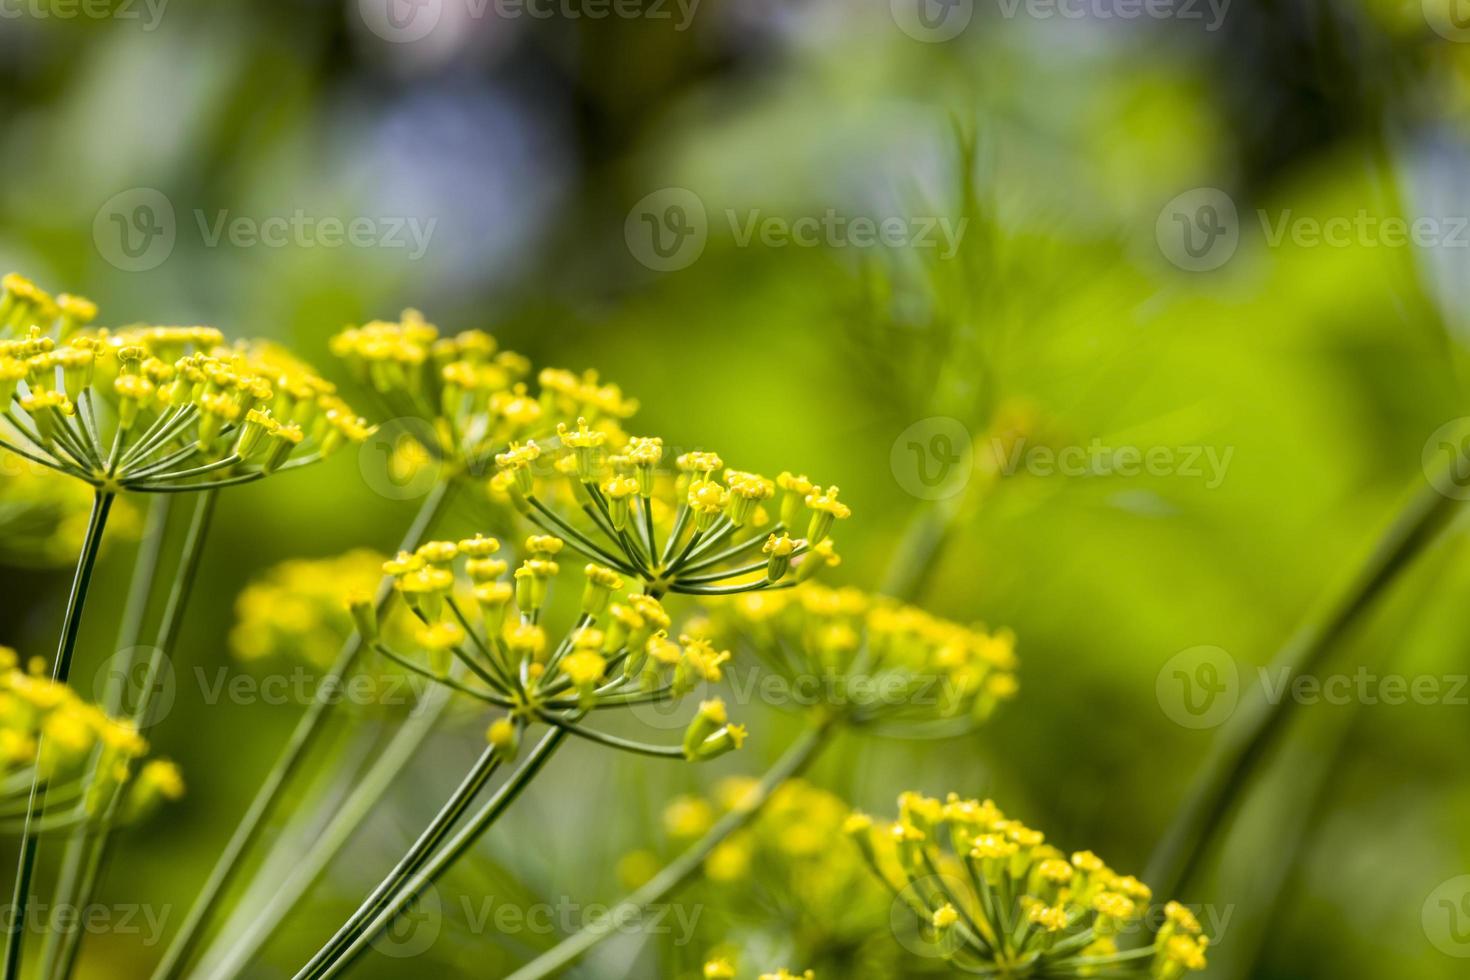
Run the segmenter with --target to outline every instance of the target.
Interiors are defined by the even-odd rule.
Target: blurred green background
[[[1407,495],[1422,486],[1439,426],[1465,413],[1470,264],[1469,36],[1436,0],[1181,4],[1126,18],[1118,4],[959,3],[924,21],[902,0],[760,1],[632,5],[637,15],[597,17],[574,1],[534,18],[515,5],[321,0],[100,5],[87,17],[60,0],[14,0],[0,14],[0,266],[99,301],[105,322],[203,323],[284,341],[340,381],[325,342],[341,327],[415,306],[446,330],[485,328],[538,364],[597,369],[643,401],[636,428],[768,473],[790,468],[839,485],[857,514],[843,529],[840,582],[879,588],[913,522],[953,513],[955,537],[923,574],[922,604],[937,614],[1013,627],[1020,639],[1022,694],[977,735],[936,743],[845,740],[813,769],[813,782],[883,814],[901,789],[988,795],[1065,847],[1095,849],[1122,870],[1141,870],[1218,731],[1174,722],[1159,684],[1174,656],[1205,644],[1226,650],[1246,680],[1362,559]],[[1206,877],[1184,898],[1227,915],[1209,977],[1462,978],[1470,948],[1434,896],[1470,868],[1469,708],[1462,697],[1429,704],[1318,704],[1298,713]],[[238,591],[278,560],[394,546],[416,503],[383,490],[381,446],[224,495],[180,651],[178,696],[152,740],[182,764],[191,790],[118,849],[101,900],[151,903],[179,918],[302,706],[205,702],[191,670],[243,672],[226,650]],[[709,768],[667,767],[573,746],[441,892],[606,903],[621,893],[618,859],[660,841],[663,803],[775,759],[798,722],[751,704],[752,745]],[[1333,671],[1455,679],[1470,669],[1470,544],[1455,530],[1411,568],[1333,658]],[[482,719],[454,718],[250,976],[289,976],[422,825],[481,741]],[[962,469],[937,502],[918,468],[943,464],[935,432],[961,433],[984,459],[994,424],[1020,419],[1028,446],[1167,449],[1154,473],[1068,475],[1034,464],[992,481]],[[555,937],[486,935],[449,913],[437,944],[416,960],[371,957],[361,975],[497,976]],[[51,651],[70,572],[37,567],[6,554],[0,640],[33,654]],[[107,657],[131,556],[122,539],[106,554],[75,674],[82,689]],[[706,950],[619,937],[585,965],[582,976],[686,976]],[[865,244],[846,227],[809,245],[746,230],[826,216],[902,220],[900,241]],[[160,950],[129,934],[89,940],[84,976],[144,976]],[[756,900],[730,889],[708,900],[701,942],[721,939],[720,923]],[[775,916],[747,939],[778,962],[794,947]],[[649,236],[690,222],[695,244],[667,258]],[[341,736],[367,743],[393,717],[361,712]],[[921,229],[963,222],[955,248],[929,247]],[[1429,221],[1418,244],[1383,232],[1388,219]],[[361,241],[336,243],[325,219],[365,221]],[[274,217],[290,226],[279,241],[252,239]],[[454,519],[464,531],[484,522],[467,504]],[[1343,235],[1312,235],[1336,218]]]

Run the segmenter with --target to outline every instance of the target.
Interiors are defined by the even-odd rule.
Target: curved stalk
[[[370,920],[390,904],[394,890],[425,864],[433,851],[448,835],[454,824],[468,809],[474,798],[500,766],[500,753],[493,747],[487,746],[457,788],[413,844],[363,902],[303,968],[303,973],[313,974],[327,965],[360,934]]]
[[[1205,766],[1152,856],[1145,879],[1161,894],[1177,894],[1195,872],[1222,829],[1228,813],[1296,707],[1292,698],[1282,698],[1272,704],[1263,690],[1252,688],[1219,732]],[[1289,676],[1315,673],[1343,637],[1408,565],[1435,540],[1462,503],[1437,491],[1432,480],[1408,500],[1357,572],[1320,614],[1309,620],[1290,638],[1273,659],[1271,670]]]
[[[352,943],[312,975],[303,969],[294,980],[305,980],[309,976],[324,978],[333,977],[345,970],[427,889],[470,849],[527,787],[566,737],[564,729],[552,729],[541,740],[526,759],[476,814],[464,828],[424,865],[422,869],[398,891],[376,919],[360,933]]]
[[[114,499],[112,493],[98,492],[94,498],[88,525],[73,579],[57,654],[51,674],[52,681],[64,684],[68,680],[88,591],[106,524]],[[27,811],[23,826],[11,915],[8,922],[5,961],[5,980],[14,980],[20,973],[30,887],[35,868],[38,845],[35,823],[38,812],[44,809],[46,788],[38,765],[32,781]],[[39,762],[44,745],[44,737],[37,739],[36,757]]]
[[[363,647],[362,637],[355,632],[345,643],[331,669],[318,686],[316,696],[298,722],[280,756],[266,776],[246,812],[221,853],[181,927],[154,972],[153,980],[175,980],[183,971],[226,890],[240,870],[245,852],[253,845],[283,795],[285,787],[305,759],[308,749],[314,744],[329,709],[338,700],[327,696],[354,666]],[[435,521],[443,514],[452,495],[452,483],[440,483],[426,498],[399,548],[410,551],[420,545]],[[380,585],[376,599],[380,612],[391,595],[391,583],[385,579]]]
[[[681,886],[699,871],[708,855],[731,834],[744,827],[757,816],[771,795],[782,783],[803,771],[827,743],[835,728],[831,719],[811,728],[789,746],[737,809],[726,814],[708,830],[703,837],[641,887],[611,908],[607,915],[577,932],[509,976],[506,980],[531,980],[548,976],[568,966],[605,938],[646,913],[647,909]]]

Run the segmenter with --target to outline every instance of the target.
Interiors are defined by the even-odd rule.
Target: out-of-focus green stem
[[[1241,703],[1219,732],[1201,773],[1159,844],[1149,864],[1146,879],[1158,894],[1176,894],[1188,883],[1223,828],[1227,816],[1296,706],[1291,698],[1268,699],[1266,691],[1254,687],[1245,692]],[[1463,502],[1440,493],[1432,477],[1422,489],[1412,495],[1381,537],[1367,559],[1325,607],[1298,629],[1272,660],[1271,672],[1288,676],[1315,673],[1346,634],[1405,568],[1436,539]]]
[[[340,700],[331,695],[355,664],[363,647],[363,638],[354,632],[317,688],[316,696],[297,724],[276,763],[267,774],[250,805],[226,845],[184,921],[153,975],[154,980],[176,980],[182,973],[225,892],[243,866],[242,858],[264,829],[265,823],[283,796],[286,785],[299,768],[320,731],[330,707]],[[439,483],[426,498],[399,548],[411,551],[421,544],[434,522],[444,513],[452,496],[453,482]],[[391,581],[384,579],[375,598],[380,612],[391,595]]]
[[[737,808],[724,815],[696,842],[645,884],[612,907],[608,914],[577,932],[510,975],[506,980],[537,980],[566,968],[609,935],[616,933],[697,874],[709,854],[732,834],[749,824],[759,813],[774,791],[788,779],[800,774],[817,755],[835,729],[832,719],[812,727],[790,745],[776,763],[771,766]]]
[[[22,834],[11,913],[8,921],[5,966],[5,980],[15,980],[21,968],[30,885],[34,872],[38,846],[35,823],[45,804],[46,787],[42,775],[42,753],[44,749],[44,736],[37,739],[36,761]],[[85,602],[109,513],[115,498],[112,493],[98,491],[95,495],[86,532],[73,579],[57,654],[51,673],[52,681],[63,684],[67,682],[80,629]]]
[[[267,904],[252,917],[248,927],[218,960],[207,963],[209,976],[217,980],[234,977],[244,968],[285,917],[289,915],[378,804],[430,733],[450,701],[448,688],[436,687],[428,695],[420,710],[400,728],[306,852],[294,865],[290,875],[274,889]]]

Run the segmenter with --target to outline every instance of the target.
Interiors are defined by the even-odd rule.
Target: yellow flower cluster
[[[574,429],[560,424],[557,438],[543,445],[535,440],[514,443],[495,458],[498,469],[490,484],[491,498],[508,503],[535,525],[566,540],[569,547],[628,576],[637,577],[651,594],[724,595],[788,587],[839,561],[830,536],[834,523],[851,515],[834,486],[823,490],[804,477],[783,473],[775,482],[758,474],[726,467],[718,453],[696,450],[675,456],[669,470],[662,438],[626,437],[597,428],[582,416]],[[770,509],[765,505],[779,493],[782,499]]]
[[[916,607],[853,588],[828,588],[812,581],[790,591],[753,593],[709,604],[718,629],[750,648],[769,668],[785,677],[795,703],[819,703],[843,713],[851,724],[923,722],[944,718],[983,722],[1000,702],[1017,694],[1015,636],[1009,631],[962,625],[936,617]]]
[[[845,827],[874,872],[912,908],[942,954],[965,972],[996,972],[1013,978],[1114,976],[1176,980],[1187,972],[1205,968],[1208,941],[1192,911],[1174,901],[1164,906],[1164,925],[1148,943],[1125,942],[1144,931],[1152,891],[1135,877],[1117,874],[1089,850],[1068,855],[1045,843],[1044,834],[1004,815],[991,801],[964,800],[952,794],[944,801],[909,792],[900,796],[898,820],[881,826],[863,814],[852,814]]]
[[[342,331],[332,339],[332,352],[346,363],[359,381],[373,390],[389,414],[432,420],[428,432],[410,431],[430,458],[448,463],[471,474],[478,474],[491,457],[515,441],[554,434],[557,425],[583,415],[594,420],[602,434],[619,436],[619,422],[637,412],[637,401],[626,397],[617,385],[602,383],[594,371],[581,375],[551,367],[538,372],[534,394],[525,383],[533,368],[524,356],[501,348],[492,334],[476,329],[445,337],[416,310],[407,310],[398,321],[375,321]]]
[[[596,564],[584,565],[580,617],[559,636],[549,633],[542,621],[551,587],[560,574],[564,540],[551,535],[532,535],[525,540],[522,558],[512,572],[497,539],[483,536],[457,541],[431,541],[382,565],[420,625],[413,639],[420,656],[405,654],[381,637],[370,600],[360,599],[351,607],[360,629],[376,650],[395,663],[508,712],[488,733],[491,742],[513,754],[518,725],[539,721],[595,742],[646,754],[706,761],[740,746],[747,734],[742,726],[729,723],[722,701],[703,701],[680,747],[653,746],[612,737],[579,722],[587,713],[680,699],[702,681],[717,681],[729,652],[716,651],[707,640],[686,634],[670,640],[671,619],[657,598],[643,593],[623,594],[625,581],[616,571]]]
[[[802,960],[820,965],[863,943],[868,935],[885,928],[889,902],[869,874],[866,865],[852,849],[836,845],[850,810],[841,797],[796,777],[778,786],[753,821],[718,844],[704,861],[704,875],[713,885],[708,900],[726,930],[737,922],[741,933],[765,929],[778,922],[788,933],[772,941],[795,940]],[[686,795],[675,798],[663,811],[663,827],[671,843],[681,848],[702,835],[723,815],[747,806],[757,792],[756,779],[732,776],[717,783],[711,796]],[[633,873],[657,865],[657,857],[643,851],[624,858],[623,867]],[[765,903],[753,910],[746,899],[753,890],[765,897]]]
[[[286,656],[324,670],[333,664],[344,641],[355,627],[347,607],[348,600],[360,595],[372,595],[382,577],[383,555],[368,549],[357,549],[339,556],[320,559],[292,559],[273,566],[241,592],[235,603],[236,623],[230,634],[231,651],[241,660],[250,661]]]
[[[705,980],[733,980],[739,975],[728,957],[717,957],[704,963],[702,974]],[[758,980],[815,980],[816,974],[810,969],[798,974],[786,968],[780,968],[774,972],[764,972],[758,975]]]
[[[16,442],[0,444],[27,458],[107,490],[151,492],[210,488],[258,479],[280,469],[309,463],[348,442],[364,440],[370,429],[336,393],[334,387],[278,347],[264,343],[225,345],[222,333],[210,327],[131,326],[117,330],[87,327],[97,312],[91,302],[69,297],[51,298],[26,279],[10,273],[0,283],[0,432]]]
[[[124,817],[141,817],[163,799],[176,799],[183,794],[183,781],[175,764],[161,759],[149,760],[134,775],[134,766],[148,752],[148,744],[131,723],[109,717],[100,707],[82,700],[70,687],[39,675],[39,662],[31,672],[21,668],[16,651],[0,646],[0,770],[6,777],[0,790],[0,801],[23,803],[30,790],[30,772],[37,771],[49,783],[48,808],[41,829],[67,829],[101,813],[113,796],[131,779],[131,789],[124,808]],[[80,773],[96,756],[98,779],[88,784]],[[0,817],[0,831],[19,830],[10,818]],[[65,808],[69,817],[55,817],[52,810]]]

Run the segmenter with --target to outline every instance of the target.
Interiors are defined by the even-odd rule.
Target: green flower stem
[[[499,767],[502,757],[497,749],[487,746],[450,797],[416,840],[358,908],[308,962],[302,971],[312,973],[326,966],[359,935],[372,918],[388,906],[397,887],[423,866],[434,850],[448,836],[453,826],[469,808],[475,797]]]
[[[670,565],[670,561],[688,522],[690,511],[687,501],[681,501],[677,510],[674,521],[660,559],[660,568],[667,569]]]
[[[677,582],[669,587],[669,592],[677,594],[707,596],[731,595],[760,590],[771,591],[779,591],[793,587],[798,583],[791,581],[771,585],[765,578],[757,581],[738,585],[718,587],[685,586]]]
[[[192,418],[192,414],[180,421],[180,417],[194,411],[194,407],[191,405],[185,409],[169,408],[146,428],[141,438],[132,447],[125,450],[119,460],[119,465],[125,467],[137,460],[145,457],[182,430]]]
[[[77,802],[83,798],[86,785],[79,780],[58,787],[53,785],[47,788],[47,805],[49,809],[54,809]],[[0,816],[8,817],[23,816],[29,799],[28,793],[26,797],[9,799],[0,804]]]
[[[166,477],[171,480],[183,480],[212,473],[224,469],[229,469],[243,461],[240,456],[232,454],[222,459],[185,470],[169,472]],[[129,482],[136,481],[143,482],[147,480],[168,467],[164,466],[159,469],[139,472],[128,475]]]
[[[109,716],[117,716],[122,712],[127,679],[131,673],[164,544],[173,497],[161,494],[151,500],[142,541],[138,549],[123,615],[119,626],[117,654],[120,660],[109,673],[102,704]],[[76,893],[89,853],[89,835],[79,831],[68,839],[53,907],[60,907],[60,897]],[[43,950],[42,976],[63,975],[68,973],[80,935],[48,932]],[[101,749],[93,753],[86,778],[88,782],[95,778],[100,763]],[[58,959],[64,960],[67,966],[57,970]]]
[[[263,470],[225,479],[188,484],[177,484],[166,482],[154,482],[124,483],[127,490],[151,493],[186,493],[241,485],[259,480],[267,475]],[[169,478],[169,474],[164,474],[164,478]]]
[[[397,654],[383,644],[379,643],[372,646],[374,651],[400,667],[444,687],[463,693],[473,698],[507,709],[512,706],[510,702],[491,691],[479,690],[446,675],[440,675],[428,670]]]
[[[217,980],[227,980],[238,975],[305,895],[318,881],[364,821],[377,807],[441,718],[451,699],[448,688],[435,687],[427,694],[420,708],[394,735],[374,764],[363,776],[306,853],[295,862],[290,875],[273,890],[267,904],[252,916],[248,927],[217,960],[207,960],[201,972]]]
[[[699,556],[699,560],[686,563],[680,571],[687,578],[692,573],[696,573],[725,561],[738,559],[747,553],[760,550],[764,545],[766,539],[757,534],[744,541],[712,554]],[[778,522],[771,527],[767,533],[779,535],[786,530],[784,523]]]
[[[1217,735],[1210,757],[1151,858],[1146,879],[1158,894],[1177,894],[1188,883],[1223,828],[1230,811],[1295,708],[1292,698],[1282,698],[1272,705],[1263,690],[1252,688]],[[1407,566],[1436,539],[1463,502],[1442,495],[1431,480],[1409,499],[1355,575],[1323,611],[1299,628],[1274,657],[1272,669],[1293,676],[1315,673],[1350,629]]]
[[[198,577],[198,569],[218,498],[215,491],[206,491],[197,498],[176,571],[138,698],[129,718],[139,730],[145,730],[151,725],[153,704],[159,673],[172,654],[180,626]],[[74,851],[69,843],[54,909],[87,908],[97,886],[113,840],[112,833],[124,794],[120,790],[112,794],[94,831],[73,835]],[[79,929],[49,931],[43,951],[42,977],[67,977],[74,967],[83,931]],[[98,758],[88,778],[96,778]]]
[[[112,493],[98,492],[94,497],[88,525],[72,583],[62,632],[51,676],[58,683],[67,683],[80,628],[86,597],[98,555],[107,519],[115,498]],[[7,932],[5,967],[5,980],[15,980],[21,968],[30,886],[34,872],[39,842],[33,824],[45,804],[45,789],[39,766],[44,738],[38,738],[36,754],[38,762],[32,782],[27,813],[22,830],[16,881]]]
[[[68,465],[59,465],[57,460],[38,455],[20,447],[5,439],[0,439],[0,447],[32,462],[50,469],[62,471],[85,480],[91,481],[94,477]]]
[[[309,976],[324,978],[335,976],[349,967],[426,889],[432,885],[471,848],[528,786],[564,740],[567,733],[561,729],[552,729],[538,743],[525,760],[465,826],[399,890],[377,918],[358,935],[352,943],[312,975],[303,969],[294,980],[305,980]]]
[[[363,647],[362,637],[355,632],[343,646],[336,661],[317,687],[317,694],[299,721],[277,761],[265,777],[252,802],[221,853],[179,931],[153,974],[154,980],[171,980],[180,976],[228,886],[243,867],[242,857],[264,829],[266,821],[282,798],[287,783],[298,770],[319,733],[328,712],[337,699],[327,696],[354,666]],[[443,515],[452,496],[453,483],[440,483],[429,493],[401,544],[400,550],[413,550],[424,540],[434,522]],[[376,594],[377,607],[381,612],[392,592],[391,581],[385,578]]]
[[[574,934],[509,976],[506,980],[537,980],[564,969],[604,939],[644,914],[649,907],[659,902],[698,873],[709,854],[730,835],[744,827],[757,816],[774,791],[788,779],[797,775],[809,765],[837,729],[832,719],[810,728],[787,748],[780,758],[762,777],[759,783],[738,808],[726,814],[710,828],[703,837],[641,887],[611,908],[608,914]]]
[[[537,717],[547,724],[592,742],[631,753],[650,757],[683,760],[687,759],[681,747],[655,745],[622,738],[592,729],[585,728],[562,718],[549,711],[537,710]]]
[[[659,553],[657,543],[657,533],[650,501],[638,495],[638,508],[641,514],[647,552],[651,563]]]
[[[527,500],[543,518],[528,514],[529,518],[551,534],[563,538],[574,549],[581,552],[587,557],[602,561],[621,572],[636,577],[640,577],[639,572],[586,537],[533,496],[527,496]],[[542,518],[551,523],[549,528]]]

